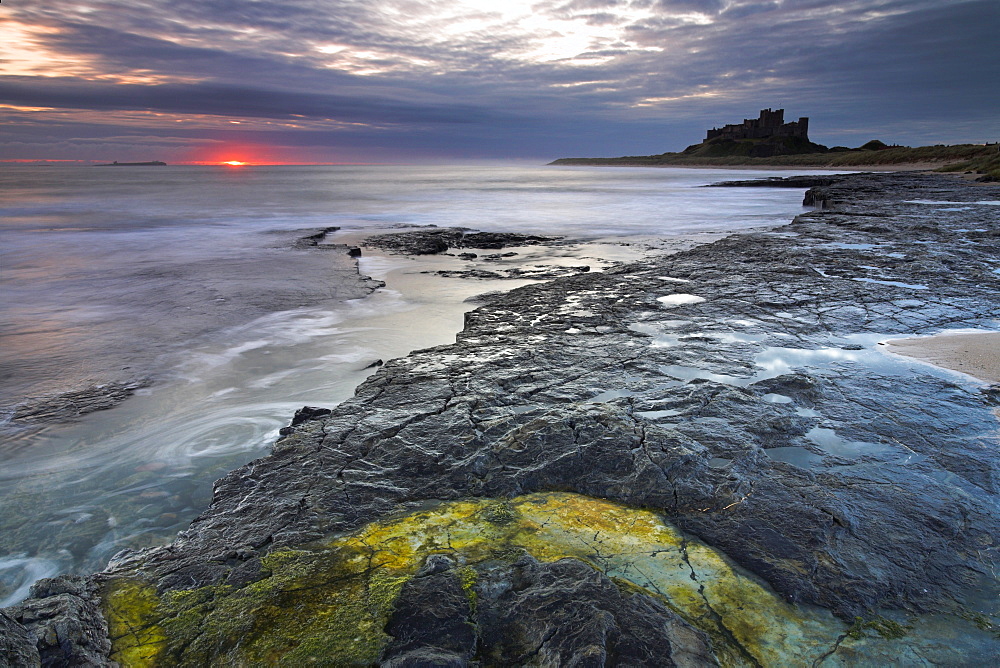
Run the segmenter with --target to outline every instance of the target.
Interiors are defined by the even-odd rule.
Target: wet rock
[[[330,226],[308,235],[298,238],[293,245],[298,248],[307,248],[320,246],[328,235],[341,229],[336,226]]]
[[[555,241],[559,238],[534,235],[528,235],[513,233],[476,232],[478,233],[465,234],[460,241],[462,247],[486,249],[499,249],[509,246],[518,246],[544,244]]]
[[[477,618],[481,636],[480,658],[484,665],[524,665],[536,662],[540,665],[594,665],[718,666],[706,636],[686,623],[656,599],[633,590],[623,590],[604,575],[583,563],[572,559],[564,559],[545,565],[526,555],[512,565],[500,564],[485,568],[477,587],[479,612]]]
[[[495,280],[505,279],[510,277],[507,273],[496,271],[491,271],[475,269],[469,270],[440,270],[432,272],[425,272],[445,277],[454,277],[468,279]]]
[[[394,253],[413,255],[426,255],[442,253],[458,243],[465,231],[460,228],[438,228],[422,228],[414,231],[398,232],[368,237],[364,243],[370,246]]]
[[[500,297],[506,293],[503,291],[488,291],[466,298],[463,302],[478,304],[487,304],[491,301]]]
[[[0,668],[36,668],[41,665],[38,651],[35,644],[35,640],[30,634],[27,629],[12,618],[2,609],[0,609]]]
[[[225,583],[230,586],[240,588],[252,583],[257,582],[266,577],[267,573],[263,567],[260,558],[254,557],[244,561],[238,561],[229,572],[227,575]]]
[[[730,384],[752,382],[759,356],[771,349],[842,349],[845,336],[864,331],[888,333],[985,324],[996,314],[997,284],[963,281],[962,274],[990,262],[991,248],[960,243],[961,232],[923,230],[921,212],[897,200],[919,198],[920,187],[962,187],[942,177],[872,177],[828,194],[845,202],[867,187],[874,197],[849,206],[878,215],[895,210],[892,232],[840,231],[835,238],[928,256],[961,258],[948,273],[917,279],[883,252],[828,248],[829,230],[858,218],[822,213],[801,215],[794,226],[797,242],[770,234],[744,234],[657,261],[517,290],[472,313],[455,346],[427,351],[388,363],[324,421],[322,450],[303,445],[292,460],[263,460],[218,482],[214,507],[196,523],[183,552],[197,558],[202,535],[230,534],[250,544],[285,544],[352,527],[422,498],[511,494],[565,488],[641,506],[662,507],[684,527],[733,556],[790,598],[824,605],[848,615],[881,605],[926,606],[963,588],[981,567],[953,542],[998,533],[989,495],[996,489],[997,464],[975,440],[991,428],[992,414],[975,406],[983,401],[936,378],[878,376],[859,364],[847,375],[822,366],[743,390]],[[927,458],[914,468],[887,465],[906,453],[852,457],[825,451],[805,435],[819,424],[855,443],[900,443]],[[824,459],[815,471],[769,460],[763,448],[800,447]],[[684,278],[683,290],[703,297],[705,301],[664,309],[655,300],[682,285],[659,277]],[[925,294],[910,288],[859,280],[932,283],[935,299],[917,308],[896,304]],[[651,346],[631,329],[635,322],[678,339],[670,346]],[[925,476],[931,469],[958,475],[969,487],[962,492]],[[269,510],[236,527],[230,518],[248,513],[247,492]],[[684,335],[735,328],[747,332],[746,341]],[[713,456],[735,460],[725,473],[706,466]],[[762,398],[768,392],[789,396],[790,404],[772,404]],[[995,212],[987,209],[975,226],[996,225]],[[631,406],[653,413],[669,409],[668,418],[643,418]],[[922,553],[921,561],[898,561],[898,551]],[[897,526],[893,543],[886,543],[883,525]],[[800,418],[797,409],[815,409],[820,417]],[[795,266],[812,266],[819,272],[788,273]],[[956,217],[954,228],[969,228],[967,220]],[[947,192],[947,198],[988,196]],[[319,472],[342,471],[334,481]],[[829,519],[841,515],[849,530]],[[937,243],[921,246],[929,234]]]
[[[32,588],[30,598],[20,605],[6,609],[6,613],[28,631],[35,640],[38,655],[42,666],[108,666],[107,658],[111,648],[107,625],[101,612],[98,586],[94,581],[72,576],[50,579],[41,579]],[[10,642],[11,637],[4,633],[5,642]]]
[[[291,421],[290,426],[295,427],[304,422],[317,419],[331,414],[332,410],[324,408],[307,406],[297,410]]]
[[[820,186],[829,186],[842,180],[842,175],[798,175],[787,177],[770,177],[757,179],[726,181],[709,184],[704,187],[768,187],[791,188],[810,188]]]
[[[306,406],[297,410],[288,426],[284,427],[279,430],[280,435],[285,436],[294,432],[296,427],[306,422],[313,421],[331,414],[331,409],[316,407]]]
[[[439,254],[451,248],[499,249],[509,246],[547,244],[556,242],[560,238],[510,233],[498,233],[472,232],[466,228],[439,228],[435,227],[373,236],[366,239],[365,244],[391,252],[412,255]],[[470,259],[477,257],[475,253],[463,253],[459,257]]]
[[[445,555],[432,555],[423,569],[411,580],[405,584],[394,606],[394,611],[385,630],[392,638],[383,655],[380,665],[396,667],[427,665],[466,666],[475,652],[477,636],[469,596],[464,590],[454,562]]]
[[[690,626],[660,602],[634,589],[623,589],[595,569],[571,558],[545,565],[526,554],[513,563],[498,561],[463,570],[445,555],[433,555],[420,573],[403,587],[386,630],[393,638],[382,657],[382,666],[450,665],[466,666],[474,656],[479,665],[522,665],[536,661],[543,665],[618,665],[716,666],[708,636]]]
[[[67,421],[94,412],[112,408],[133,395],[136,390],[149,386],[151,381],[146,379],[137,381],[104,383],[50,397],[44,397],[23,402],[15,408],[12,420],[27,423]]]
[[[483,259],[494,263],[490,270],[476,269],[454,270],[438,270],[431,273],[445,277],[460,278],[473,280],[477,279],[488,280],[518,280],[522,279],[539,280],[552,280],[590,271],[590,266],[586,265],[570,266],[544,265],[534,265],[528,268],[504,266],[499,264],[505,258],[497,256]],[[474,298],[468,301],[475,301]]]

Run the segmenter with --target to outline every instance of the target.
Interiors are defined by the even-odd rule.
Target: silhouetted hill
[[[945,145],[917,147],[889,146],[877,140],[873,140],[858,148],[837,147],[829,148],[809,142],[797,146],[793,143],[777,146],[768,146],[765,142],[775,140],[795,140],[796,138],[775,137],[768,140],[711,140],[691,146],[681,152],[669,152],[655,155],[627,156],[608,158],[565,158],[552,161],[552,165],[631,166],[661,166],[774,167],[862,168],[920,164],[943,171],[970,171],[984,175],[980,180],[1000,181],[1000,144],[979,145],[975,144]],[[785,151],[761,155],[774,147]]]

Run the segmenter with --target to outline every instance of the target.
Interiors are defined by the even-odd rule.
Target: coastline
[[[721,168],[740,166],[749,169],[757,168],[794,166],[806,169],[810,168],[873,171],[904,171],[916,168],[947,172],[964,172],[976,174],[975,179],[980,182],[996,182],[1000,177],[996,147],[989,144],[979,145],[967,144],[951,146],[938,145],[917,147],[887,146],[841,150],[827,150],[819,145],[814,147],[819,150],[802,153],[788,153],[767,157],[752,157],[738,154],[747,146],[724,146],[728,140],[722,140],[722,144],[716,144],[717,139],[712,139],[679,152],[669,152],[657,155],[623,156],[608,158],[560,158],[548,164],[553,165],[598,166],[717,166]]]
[[[665,637],[630,637],[647,651],[706,658],[731,653],[747,662],[771,636],[755,639],[739,628],[761,629],[724,604],[726,590],[706,602],[723,624],[673,612],[657,602],[656,581],[637,576],[666,565],[642,562],[609,537],[589,514],[611,514],[636,528],[651,520],[630,508],[657,508],[662,518],[701,541],[690,544],[705,560],[727,564],[725,585],[745,592],[755,577],[771,588],[756,590],[764,616],[780,609],[801,629],[812,628],[809,643],[778,644],[780,655],[800,659],[839,652],[868,658],[909,657],[941,621],[920,615],[950,609],[949,630],[961,625],[961,611],[947,607],[954,598],[978,614],[983,606],[970,598],[969,579],[995,557],[982,538],[997,535],[998,518],[990,508],[997,458],[976,450],[993,418],[978,391],[906,366],[884,366],[872,336],[982,326],[997,316],[994,236],[970,237],[983,225],[998,230],[997,216],[988,206],[969,214],[937,210],[934,225],[907,199],[957,199],[975,204],[983,186],[916,174],[849,178],[820,192],[825,210],[803,215],[787,227],[743,234],[665,258],[517,289],[468,314],[457,342],[391,361],[357,389],[356,397],[323,415],[300,413],[271,455],[231,473],[217,484],[214,504],[172,546],[121,555],[105,574],[36,587],[36,598],[7,613],[22,621],[62,596],[92,611],[87,627],[99,655],[122,658],[135,652],[200,652],[172,620],[194,613],[208,638],[234,633],[220,616],[274,604],[246,598],[282,576],[282,564],[315,579],[314,562],[337,566],[342,554],[362,557],[386,539],[375,531],[385,519],[420,512],[404,529],[433,546],[439,535],[427,524],[451,513],[479,513],[511,555],[451,543],[350,580],[367,592],[394,581],[389,606],[376,608],[363,645],[344,644],[338,634],[323,647],[344,657],[405,661],[409,651],[436,651],[461,663],[471,658],[469,645],[442,646],[441,623],[477,621],[482,628],[509,629],[504,623],[546,626],[509,582],[527,581],[526,598],[589,581],[599,584],[581,602],[563,601],[555,613],[580,605],[616,619],[634,620],[633,604],[672,631]],[[532,497],[530,503],[551,508],[552,518],[569,505],[579,521],[598,527],[585,549],[528,541],[499,531],[516,530],[535,506],[524,505],[521,494],[572,493],[569,497]],[[997,648],[968,621],[953,651],[976,658]],[[854,617],[916,629],[904,641],[875,635],[840,620]],[[546,642],[565,661],[585,650],[554,625]],[[215,601],[206,607],[178,609],[158,592],[192,592]],[[170,631],[165,645],[122,630],[124,622]],[[668,540],[665,528],[627,535],[621,540]],[[296,642],[317,642],[320,629],[303,621]],[[612,576],[630,582],[629,603],[615,597]],[[441,500],[484,500],[466,511],[439,505]],[[411,617],[438,618],[436,625],[420,636]],[[364,548],[337,540],[362,530]],[[451,601],[450,617],[435,615],[435,601]],[[626,555],[612,570],[602,553]],[[898,555],[919,552],[920,562],[897,560]],[[605,499],[621,506],[594,506],[586,499]],[[35,633],[53,620],[32,618]],[[328,552],[309,552],[321,540]]]
[[[811,171],[835,173],[870,172],[888,173],[897,172],[930,172],[952,163],[946,162],[930,162],[904,163],[888,165],[866,164],[849,164],[832,166],[826,165],[776,165],[734,164],[652,164],[637,162],[615,162],[601,163],[601,159],[581,159],[596,161],[575,163],[570,160],[552,166],[589,167],[641,167],[645,168],[734,170],[741,171],[751,170],[768,171]]]

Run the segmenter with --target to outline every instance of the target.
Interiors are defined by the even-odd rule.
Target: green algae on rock
[[[111,623],[113,648],[111,658],[124,665],[213,665],[250,664],[297,665],[330,656],[343,663],[372,664],[388,637],[382,632],[393,602],[406,578],[367,562],[367,553],[348,542],[316,550],[284,550],[270,554],[261,561],[267,577],[239,588],[227,585],[169,592],[156,599],[153,588],[134,579],[112,580],[105,597],[105,612]]]
[[[479,564],[526,552],[544,563],[572,557],[660,597],[686,620],[710,633],[725,663],[758,663],[773,652],[804,658],[833,644],[845,626],[828,613],[792,606],[712,549],[688,539],[654,513],[566,492],[522,496],[509,502],[465,501],[446,503],[401,517],[373,523],[351,535],[338,537],[307,550],[284,550],[270,554],[261,564],[268,576],[239,588],[227,585],[169,592],[159,597],[136,576],[111,580],[105,594],[105,611],[111,623],[114,648],[112,658],[125,665],[264,663],[293,666],[306,661],[358,664],[375,663],[389,639],[384,629],[399,591],[431,554],[448,554],[460,560],[459,576],[474,615]]]
[[[154,587],[143,582],[137,578],[120,578],[112,581],[103,594],[104,602],[103,610],[109,626],[109,634],[112,641],[112,658],[125,666],[155,664],[160,657],[167,641],[163,628],[157,623],[162,618],[159,611],[160,603]]]
[[[545,564],[570,559],[586,563],[629,590],[656,597],[711,638],[715,655],[725,665],[805,664],[843,654],[890,660],[913,641],[904,638],[909,627],[881,616],[849,626],[820,607],[789,604],[755,576],[733,564],[725,555],[678,531],[655,512],[570,493],[538,493],[506,501],[476,500],[443,503],[406,515],[372,523],[358,531],[301,549],[275,551],[261,561],[262,578],[243,586],[221,585],[158,594],[139,575],[114,578],[103,595],[113,643],[112,659],[126,666],[165,665],[300,665],[311,661],[334,665],[376,663],[391,639],[385,630],[401,590],[432,555],[447,555],[461,565],[456,570],[474,624],[482,570],[494,563],[513,560],[525,553]]]

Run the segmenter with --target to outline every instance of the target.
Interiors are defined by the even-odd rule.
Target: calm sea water
[[[523,250],[523,258],[563,264],[634,258],[639,247],[619,246],[642,238],[699,235],[784,223],[801,211],[801,190],[698,188],[716,180],[768,176],[774,173],[720,170],[482,166],[441,167],[325,167],[0,168],[0,310],[0,409],[5,417],[0,435],[0,606],[18,601],[37,577],[101,569],[119,549],[165,543],[209,503],[212,480],[267,451],[277,432],[300,405],[335,405],[371,372],[368,363],[454,340],[471,295],[524,283],[439,278],[420,271],[461,266],[455,258],[412,259],[365,254],[359,270],[388,284],[366,298],[353,298],[329,254],[293,249],[293,240],[318,228],[340,226],[347,241],[366,231],[401,225],[433,225],[557,235],[593,243],[559,249]],[[146,379],[151,384],[120,405],[68,423],[26,426],[8,420],[17,403],[100,383]]]

